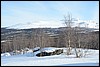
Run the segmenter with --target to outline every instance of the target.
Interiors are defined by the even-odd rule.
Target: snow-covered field
[[[38,57],[33,54],[31,50],[27,53],[25,54],[16,55],[10,56],[10,54],[9,53],[5,53],[1,54],[1,66],[99,66],[99,50],[93,50],[89,49],[88,52],[88,54],[84,57],[80,58],[76,58],[75,55],[76,54],[69,55],[65,55],[64,53],[59,55],[55,55],[49,56]],[[51,49],[49,48],[47,51],[48,51]],[[54,49],[56,48],[51,48]],[[74,50],[73,51],[74,53]]]

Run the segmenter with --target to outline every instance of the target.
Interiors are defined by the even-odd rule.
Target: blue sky
[[[35,21],[48,20],[46,21],[52,20],[57,21],[55,20],[59,21],[62,20],[64,15],[67,15],[68,12],[70,12],[74,18],[79,18],[81,20],[93,20],[98,23],[99,23],[99,1],[1,1],[1,27],[11,26],[12,25],[20,23],[25,23],[30,22],[37,23],[33,21]]]

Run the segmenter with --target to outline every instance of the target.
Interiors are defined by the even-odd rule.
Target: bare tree
[[[81,57],[82,56],[81,43],[81,36],[82,38],[81,33],[80,24],[82,23],[79,23],[77,27],[75,29],[75,35],[74,36],[76,40],[75,47],[74,46],[75,50],[75,53],[77,58]],[[78,45],[79,46],[77,46],[77,45]],[[78,47],[78,50],[77,48]]]
[[[69,12],[67,17],[65,16],[64,15],[64,20],[61,20],[65,22],[66,27],[65,34],[66,46],[67,47],[68,47],[67,50],[67,55],[70,55],[71,53],[71,42],[72,42],[71,38],[73,34],[72,31],[73,31],[71,25],[72,27],[72,24],[74,20],[74,18],[72,18],[71,13],[70,15]],[[68,45],[68,46],[67,46],[67,45]]]

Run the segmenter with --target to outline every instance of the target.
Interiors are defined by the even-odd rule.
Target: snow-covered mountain
[[[9,29],[13,28],[14,29],[23,29],[36,28],[52,28],[65,27],[64,20],[63,22],[61,21],[56,21],[52,20],[54,21],[50,20],[51,21],[44,20],[40,20],[42,21],[37,21],[24,23],[20,23],[7,27]],[[72,25],[74,27],[79,25],[79,23],[81,27],[85,27],[88,26],[88,28],[95,28],[99,29],[99,25],[93,21],[92,20],[88,21],[78,20],[79,21],[75,21]]]
[[[55,21],[36,21],[32,22],[22,23],[17,24],[7,27],[8,28],[21,29],[36,28],[52,28],[63,27],[64,26],[61,22]]]

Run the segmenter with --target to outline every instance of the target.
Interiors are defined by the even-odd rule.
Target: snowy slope
[[[27,53],[23,55],[19,55],[9,56],[2,56],[1,59],[1,66],[99,66],[99,50],[89,50],[88,54],[89,53],[86,57],[79,58],[75,58],[75,55],[70,55],[68,56],[64,54],[49,56],[39,57],[33,56],[33,53],[31,52]],[[50,50],[50,49],[51,48],[47,49]],[[32,56],[29,56],[30,55]]]
[[[42,20],[40,21],[36,21],[24,23],[20,23],[7,27],[9,29],[10,28],[19,29],[23,29],[36,28],[52,28],[65,27],[66,26],[64,22],[63,20],[63,22],[59,20],[58,21],[54,20],[56,21],[52,20],[47,21],[49,20]],[[97,24],[93,21],[92,20],[88,21],[80,20],[78,18],[78,21],[75,21],[74,24],[72,24],[73,27],[78,26],[80,22],[80,26],[83,27],[85,27],[88,23],[88,28],[95,28],[99,29],[99,27],[95,27],[96,25]],[[83,24],[82,25],[82,23],[83,23]]]
[[[36,21],[32,22],[22,23],[16,24],[8,27],[8,29],[14,28],[15,29],[23,29],[36,28],[54,28],[63,27],[64,26],[61,22],[57,21],[48,21],[42,20],[40,21]]]

